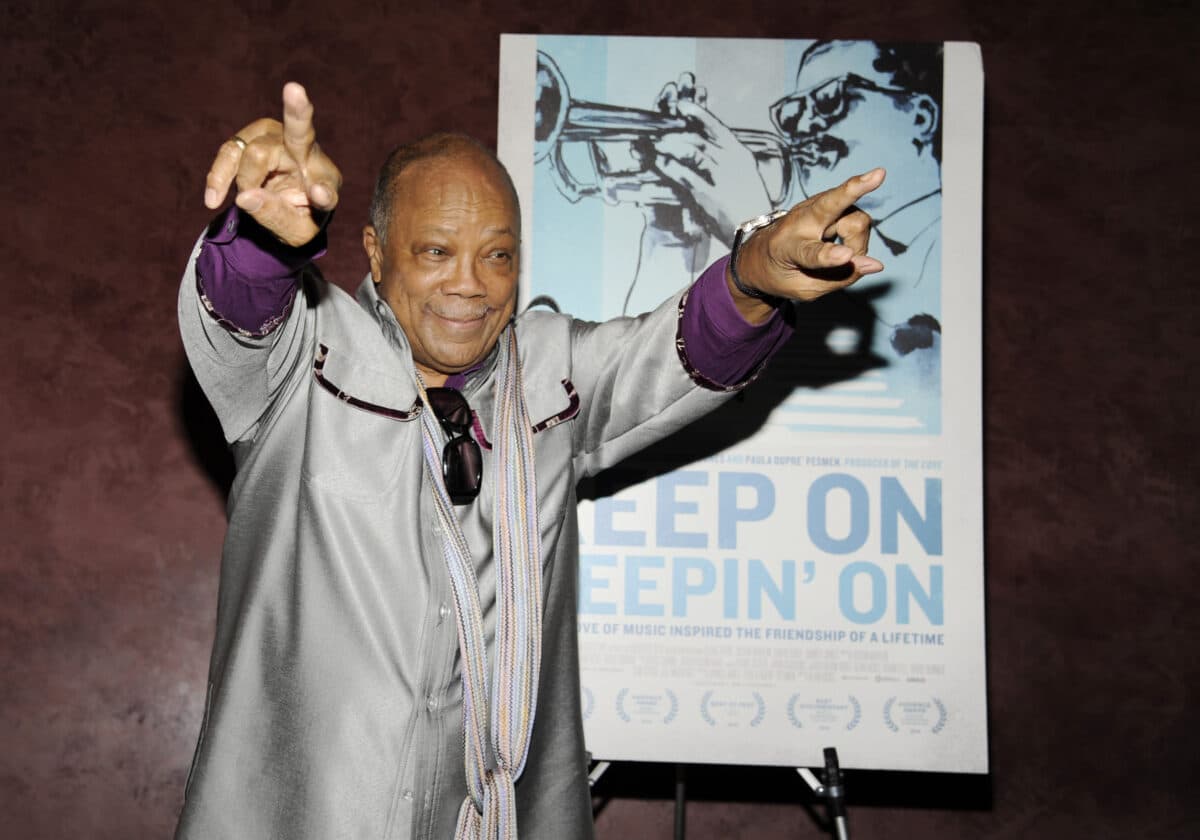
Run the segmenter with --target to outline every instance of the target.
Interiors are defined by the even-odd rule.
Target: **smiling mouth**
[[[464,311],[454,310],[447,311],[431,310],[432,313],[440,319],[456,325],[469,326],[484,320],[490,310],[488,307],[478,310],[468,310]]]

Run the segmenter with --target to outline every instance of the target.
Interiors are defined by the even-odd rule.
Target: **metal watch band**
[[[732,245],[730,259],[730,271],[733,282],[737,289],[746,296],[766,302],[773,305],[780,303],[784,299],[763,292],[744,283],[737,270],[737,257],[741,246],[755,232],[774,223],[787,214],[788,210],[778,210],[768,214],[764,214],[744,222],[737,227]]]

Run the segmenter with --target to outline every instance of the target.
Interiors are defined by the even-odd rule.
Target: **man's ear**
[[[940,116],[940,110],[936,102],[928,95],[920,94],[915,97],[914,106],[912,110],[915,133],[914,138],[914,144],[920,150],[932,144],[937,132]]]
[[[382,247],[373,225],[368,225],[363,228],[362,235],[362,243],[369,261],[370,269],[373,281],[377,284],[382,280]]]

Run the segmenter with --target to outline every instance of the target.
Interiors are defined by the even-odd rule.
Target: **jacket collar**
[[[367,359],[337,359],[336,348],[329,351],[321,373],[327,390],[337,389],[342,399],[364,408],[392,416],[409,415],[418,400],[411,346],[391,307],[379,295],[369,273],[358,287],[355,297],[359,305],[372,316],[389,351],[383,354],[369,351]],[[578,412],[579,398],[569,380],[566,354],[546,352],[536,346],[539,337],[526,328],[521,334],[533,347],[520,346],[527,410],[536,430],[540,431],[572,417]],[[493,395],[489,386],[493,382],[499,349],[494,348],[481,365],[467,374],[463,392],[472,406],[483,409],[482,414],[489,416]],[[534,352],[539,364],[529,364]],[[378,346],[380,342],[365,342],[370,346]],[[555,370],[546,371],[547,362]],[[515,328],[511,322],[506,329]]]

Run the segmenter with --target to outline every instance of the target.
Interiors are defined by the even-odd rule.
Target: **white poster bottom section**
[[[660,760],[664,753],[681,762],[808,766],[821,764],[823,747],[835,746],[844,767],[982,773],[987,767],[983,637],[978,623],[981,567],[973,543],[959,557],[944,538],[943,497],[954,484],[953,473],[923,445],[915,456],[861,454],[861,442],[851,455],[829,450],[783,455],[748,450],[727,452],[581,507],[581,555],[578,626],[581,649],[584,722],[588,745],[604,745],[597,757],[620,760]]]

